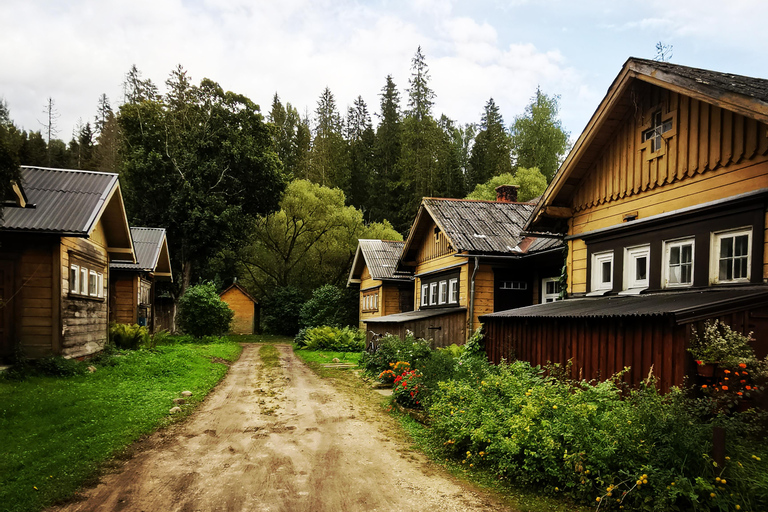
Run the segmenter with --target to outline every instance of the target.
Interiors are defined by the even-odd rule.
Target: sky
[[[493,0],[456,1],[444,0],[282,0],[278,1],[216,0],[1,0],[4,14],[0,19],[0,98],[6,102],[15,125],[31,131],[42,130],[47,99],[52,97],[57,115],[58,138],[68,141],[78,123],[93,122],[99,96],[106,93],[115,109],[122,103],[122,81],[133,63],[164,92],[164,81],[179,63],[196,83],[208,77],[226,89],[246,95],[268,113],[274,94],[310,116],[324,87],[330,87],[342,115],[358,96],[362,96],[372,114],[379,112],[380,91],[391,74],[405,104],[412,57],[420,45],[425,56],[436,96],[434,111],[462,123],[478,123],[488,98],[493,98],[508,125],[523,111],[538,87],[546,94],[560,96],[560,119],[573,140],[579,135],[628,57],[655,58],[657,42],[672,46],[672,63],[768,79],[766,64],[768,2],[761,0],[647,0],[643,1]]]

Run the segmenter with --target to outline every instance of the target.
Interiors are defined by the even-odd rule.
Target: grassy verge
[[[228,361],[237,360],[242,348],[234,342],[223,342],[204,345],[176,344],[160,346],[152,350],[126,351],[107,358],[80,364],[96,366],[96,372],[66,377],[31,376],[22,381],[0,380],[0,510],[11,512],[35,511],[68,498],[85,482],[96,475],[105,462],[121,453],[138,438],[187,415],[226,374]],[[169,417],[169,409],[174,406],[173,400],[185,389],[194,393],[177,416]]]
[[[338,359],[340,363],[351,364],[358,365],[361,354],[360,352],[343,352],[323,351],[297,350],[295,352],[299,358],[308,363],[328,364],[334,362],[333,359]]]
[[[224,337],[229,340],[238,343],[279,343],[292,344],[294,340],[293,337],[277,335],[261,334],[254,334],[252,335],[228,335]]]
[[[261,346],[259,350],[259,355],[264,366],[268,368],[272,368],[279,365],[279,352],[274,345],[269,344]]]

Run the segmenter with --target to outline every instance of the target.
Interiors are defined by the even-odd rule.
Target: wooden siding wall
[[[20,253],[16,262],[15,290],[19,290],[14,299],[15,336],[25,356],[35,358],[48,356],[58,353],[59,348],[58,329],[60,313],[59,305],[54,296],[54,275],[58,258],[58,246],[47,244],[36,244]]]
[[[630,116],[615,134],[615,139],[590,170],[574,197],[573,208],[576,212],[637,194],[715,170],[768,154],[767,126],[762,123],[683,95],[653,86],[647,86],[638,94],[639,102],[637,113]],[[651,116],[661,105],[663,120],[672,118],[673,128],[664,135],[663,148],[655,153],[662,156],[652,157],[647,143],[641,143],[642,132],[648,128]]]
[[[62,307],[62,340],[61,355],[68,357],[83,357],[102,350],[108,339],[108,280],[108,261],[106,248],[87,239],[66,237],[61,239],[61,279],[64,285],[59,288]],[[69,296],[69,254],[91,265],[91,269],[104,274],[104,299],[95,299]]]
[[[497,364],[501,359],[512,360],[516,359],[528,361],[534,365],[544,365],[550,362],[566,363],[569,359],[573,359],[572,378],[595,379],[603,380],[627,367],[632,367],[624,376],[626,383],[637,384],[646,377],[651,367],[658,378],[662,390],[666,391],[672,386],[682,384],[690,359],[686,351],[686,327],[676,325],[670,321],[650,322],[646,319],[509,319],[490,320],[485,325],[487,355],[492,362]]]
[[[391,334],[396,335],[403,339],[406,335],[406,330],[413,332],[415,337],[430,340],[433,348],[445,347],[452,344],[463,345],[467,338],[465,327],[466,313],[458,312],[440,316],[396,324],[392,323],[376,323],[375,320],[367,322],[367,337],[369,346],[374,332],[380,335]]]
[[[475,289],[474,312],[473,324],[467,328],[473,330],[480,326],[480,316],[494,312],[494,288],[495,286],[493,269],[490,265],[481,263],[475,276]],[[473,268],[468,269],[470,279],[475,264],[472,260],[469,266]]]
[[[548,361],[564,363],[573,359],[572,378],[605,379],[627,367],[632,367],[624,377],[625,382],[636,385],[647,376],[651,366],[662,390],[667,392],[671,386],[685,385],[684,377],[695,372],[694,360],[687,351],[690,341],[692,327],[702,333],[706,319],[678,325],[669,317],[665,319],[656,317],[652,322],[650,318],[568,319],[537,319],[495,318],[484,325],[486,354],[495,365],[503,358],[508,361],[516,359],[528,361],[535,365],[545,365]],[[759,359],[768,355],[768,307],[757,307],[716,316],[717,319],[744,334],[752,333],[756,340],[753,347]]]
[[[420,265],[430,260],[454,253],[449,243],[447,238],[442,231],[437,236],[437,240],[434,234],[434,230],[437,226],[433,221],[426,232],[427,233],[421,241],[421,245],[418,247],[416,259],[417,264]]]
[[[230,329],[230,333],[239,335],[246,334],[254,334],[255,306],[254,302],[235,287],[229,290],[220,297],[234,311],[234,315]]]
[[[139,278],[135,273],[129,274],[111,272],[110,277],[112,278],[110,298],[110,321],[125,324],[133,324],[137,323],[138,280]]]
[[[768,187],[768,126],[697,100],[652,86],[645,86],[646,91],[638,96],[638,112],[627,117],[602,155],[588,170],[573,197],[569,234],[573,235],[622,224],[624,215],[636,212],[640,219]],[[569,294],[578,294],[587,292],[587,247],[582,239],[568,241]],[[645,123],[660,103],[664,120],[673,117],[673,129],[666,133],[660,156],[649,158],[647,145],[640,142]],[[768,278],[768,251],[764,251],[764,277]]]
[[[372,278],[367,266],[364,266],[361,276],[359,303],[359,327],[363,329],[366,328],[365,323],[369,318],[377,318],[383,316],[382,307],[384,303],[382,299],[381,292],[382,281],[373,279]],[[379,309],[378,311],[363,311],[363,291],[378,287],[379,287],[379,295],[378,299]]]

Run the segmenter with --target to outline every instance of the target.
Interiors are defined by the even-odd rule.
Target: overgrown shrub
[[[387,335],[371,345],[368,350],[363,353],[360,359],[360,365],[368,376],[376,378],[381,372],[390,368],[390,363],[395,363],[399,361],[406,361],[413,367],[417,367],[417,362],[428,357],[430,353],[430,346],[428,341],[415,338],[412,333],[408,333],[404,340],[394,335]]]
[[[111,323],[109,327],[109,340],[112,345],[119,349],[124,349],[135,350],[141,348],[153,348],[155,345],[153,339],[150,335],[147,327],[136,324],[125,324]]]
[[[294,335],[299,331],[299,314],[305,301],[305,298],[300,290],[294,287],[286,287],[276,288],[264,298],[261,304],[262,308],[261,312],[264,331],[269,334]]]
[[[219,296],[213,283],[208,282],[188,288],[184,294],[179,300],[177,318],[179,326],[184,333],[197,337],[212,335],[221,335],[228,332],[234,313]]]
[[[304,338],[304,349],[311,350],[326,350],[340,352],[359,352],[364,348],[365,342],[365,333],[357,328],[347,327],[341,328],[330,326],[320,326],[306,330]]]
[[[431,434],[435,442],[468,467],[484,467],[519,485],[536,486],[548,492],[566,494],[580,501],[600,504],[600,509],[653,510],[735,510],[737,505],[743,510],[768,510],[768,479],[762,460],[768,453],[759,422],[760,414],[753,412],[728,418],[712,416],[708,400],[694,399],[675,389],[666,394],[660,394],[652,381],[633,391],[626,390],[620,382],[620,375],[606,382],[594,382],[559,380],[524,362],[496,365],[476,363],[463,378],[441,383],[428,409],[432,422]],[[717,423],[728,423],[728,460],[723,468],[710,459],[713,427]]]
[[[421,405],[423,386],[422,382],[423,376],[419,370],[415,369],[406,371],[396,377],[393,384],[393,391],[392,396],[394,401],[405,407],[412,408],[420,408]]]
[[[338,327],[356,324],[357,301],[354,300],[354,315],[350,315],[350,302],[347,291],[332,285],[328,284],[314,290],[310,299],[300,309],[300,324],[304,329],[324,325]]]

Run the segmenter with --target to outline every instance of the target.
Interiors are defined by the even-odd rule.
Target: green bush
[[[262,300],[262,320],[265,332],[269,334],[289,335],[295,335],[299,330],[299,313],[304,303],[305,299],[301,291],[294,287],[289,286],[275,289]]]
[[[123,324],[111,323],[109,327],[109,340],[112,345],[119,349],[124,349],[135,350],[141,348],[154,348],[153,340],[149,333],[148,328],[137,324]]]
[[[428,409],[432,422],[431,434],[435,443],[468,467],[484,467],[519,485],[535,486],[552,493],[563,493],[585,503],[600,503],[600,509],[653,510],[734,510],[737,504],[743,510],[768,510],[768,479],[762,460],[768,453],[764,439],[765,432],[758,424],[765,416],[754,412],[730,417],[712,416],[709,401],[689,397],[676,388],[662,396],[651,381],[631,392],[620,384],[620,376],[605,382],[565,381],[548,376],[540,369],[523,362],[495,366],[477,362],[463,378],[441,383]],[[715,465],[710,457],[714,424],[728,424],[728,459],[724,468]]]
[[[362,355],[360,359],[360,365],[368,376],[376,378],[381,372],[390,368],[390,363],[394,364],[399,361],[406,361],[413,367],[417,367],[417,362],[430,356],[430,346],[428,341],[416,338],[410,332],[404,340],[394,335],[388,335],[373,343]]]
[[[328,326],[341,327],[355,322],[349,322],[350,316],[348,310],[348,301],[344,291],[332,285],[328,284],[314,290],[310,299],[301,307],[300,314],[300,325],[305,328],[321,326]],[[355,300],[355,309],[358,303]]]
[[[359,352],[365,347],[365,332],[355,328],[347,327],[341,328],[330,326],[320,326],[306,330],[304,337],[304,349],[311,350],[324,350],[340,352]]]
[[[218,294],[214,285],[210,282],[190,287],[179,300],[177,318],[181,331],[198,338],[204,336],[225,334],[229,329],[234,313]]]

